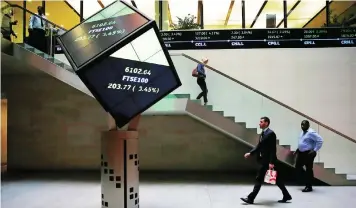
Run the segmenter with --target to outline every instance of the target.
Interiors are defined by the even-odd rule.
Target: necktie
[[[260,136],[260,143],[264,135],[264,131],[263,130]]]

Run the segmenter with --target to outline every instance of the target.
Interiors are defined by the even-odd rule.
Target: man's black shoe
[[[248,198],[240,198],[242,201],[248,204],[253,204],[254,203],[253,200],[252,200]]]
[[[293,199],[292,198],[289,194],[289,196],[284,196],[283,199],[278,201],[280,203],[285,203]]]

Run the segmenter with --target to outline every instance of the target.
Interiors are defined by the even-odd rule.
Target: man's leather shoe
[[[240,198],[242,201],[248,204],[253,204],[254,203],[253,200],[252,200],[248,198]]]
[[[293,199],[292,198],[289,194],[289,196],[283,196],[283,199],[278,201],[280,203],[285,203]]]
[[[313,191],[312,187],[306,187],[301,191],[304,192],[312,192]]]

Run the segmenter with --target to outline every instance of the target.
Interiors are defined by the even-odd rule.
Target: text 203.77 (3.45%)
[[[156,87],[152,87],[137,85],[131,85],[115,83],[109,83],[107,88],[109,89],[118,90],[123,90],[135,92],[140,92],[155,93],[159,93],[160,89]]]

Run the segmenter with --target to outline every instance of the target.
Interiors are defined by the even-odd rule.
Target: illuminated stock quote
[[[149,83],[149,77],[151,74],[151,70],[144,69],[138,68],[126,67],[124,72],[128,75],[123,75],[122,78],[122,83],[109,83],[107,87],[108,89],[115,90],[122,90],[136,92],[140,92],[153,93],[158,94],[160,89],[156,87],[152,87],[146,86],[145,85]]]
[[[111,21],[108,21],[96,24],[94,24],[88,32],[89,33],[76,38],[74,42],[86,40],[97,39],[101,37],[108,37],[117,35],[121,35],[125,33],[127,31],[124,29],[118,29],[113,27],[115,26],[112,26],[116,24],[116,22],[115,20]]]

